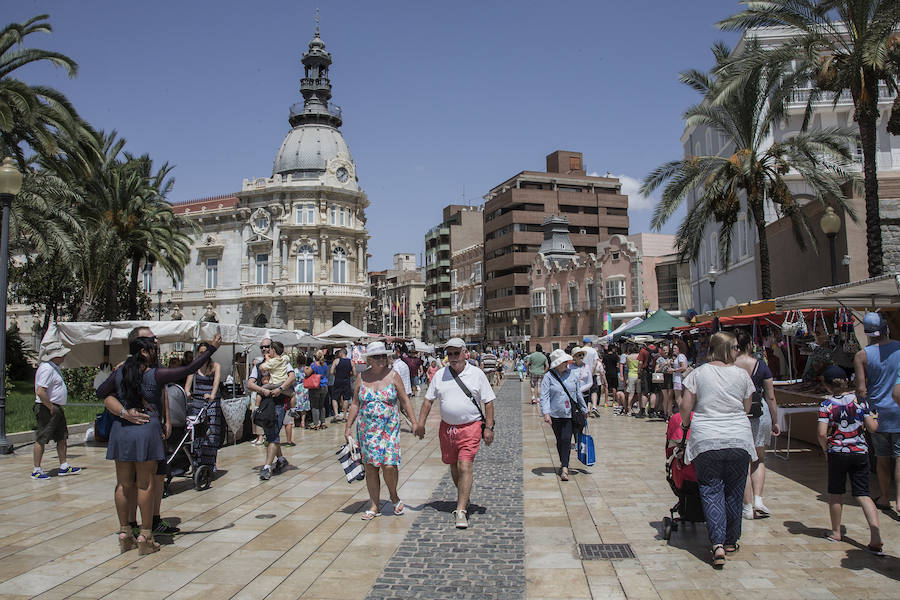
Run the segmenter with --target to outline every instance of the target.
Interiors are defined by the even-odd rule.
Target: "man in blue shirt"
[[[870,344],[855,354],[854,365],[857,398],[865,399],[878,416],[878,430],[872,434],[872,444],[876,459],[876,470],[881,496],[875,501],[879,508],[888,508],[891,496],[891,469],[894,469],[894,507],[899,513],[900,485],[900,440],[900,407],[893,401],[892,392],[900,366],[900,342],[890,339],[887,324],[879,313],[866,313],[862,323]]]

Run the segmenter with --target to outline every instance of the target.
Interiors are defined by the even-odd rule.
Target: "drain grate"
[[[274,514],[259,514],[255,516],[255,518],[260,519],[272,519],[276,517],[276,515]]]
[[[621,559],[636,558],[631,548],[630,544],[578,544],[579,554],[582,560]]]

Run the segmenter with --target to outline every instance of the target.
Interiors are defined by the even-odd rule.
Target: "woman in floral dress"
[[[370,367],[356,378],[353,397],[345,429],[345,437],[351,437],[352,426],[358,416],[357,436],[365,469],[365,477],[370,499],[370,506],[361,519],[370,520],[380,515],[380,472],[383,474],[395,515],[402,515],[405,508],[397,493],[398,469],[400,462],[400,449],[398,441],[400,426],[398,403],[409,415],[413,412],[399,375],[391,369],[388,351],[382,342],[373,342],[367,346],[366,361]]]

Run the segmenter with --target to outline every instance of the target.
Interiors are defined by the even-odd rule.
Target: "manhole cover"
[[[276,515],[274,514],[259,514],[255,516],[255,518],[260,519],[271,519],[276,517]]]
[[[636,558],[631,548],[630,544],[578,544],[580,558],[584,560],[619,559]]]

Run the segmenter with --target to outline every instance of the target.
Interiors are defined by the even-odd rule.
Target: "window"
[[[597,309],[596,296],[596,291],[592,281],[588,280],[586,283],[586,288],[589,306],[590,309]]]
[[[678,310],[678,296],[677,265],[673,264],[656,265],[656,272],[659,308],[669,311]]]
[[[255,262],[256,264],[256,284],[265,284],[269,282],[269,256],[266,252],[262,254],[257,254]]]
[[[545,291],[536,291],[532,293],[532,308],[534,313],[539,314],[543,314],[546,310]]]
[[[218,258],[208,258],[206,262],[206,289],[213,289],[217,287],[218,271]]]
[[[713,231],[710,235],[710,265],[717,270],[721,269],[720,268],[720,255],[718,243],[718,233]]]
[[[335,283],[340,283],[342,284],[347,282],[347,258],[346,251],[340,247],[336,247],[333,251],[333,258],[332,262],[333,268],[333,272],[332,281]],[[333,211],[331,215],[335,215]]]
[[[348,224],[349,228],[354,226],[353,217],[353,210],[348,210]]]
[[[578,287],[577,283],[571,282],[568,287],[569,303],[569,311],[578,311]]]
[[[542,318],[538,318],[537,321],[537,337],[543,337],[544,335],[544,319]]]
[[[329,223],[332,225],[336,225],[337,217],[337,209],[336,205],[332,205],[330,209],[330,219]]]
[[[451,287],[457,287],[458,275],[457,269],[453,269],[450,274],[450,283]]]
[[[626,300],[625,279],[609,279],[605,282],[606,290],[606,295],[607,305],[611,307],[624,307]]]
[[[148,293],[152,292],[152,266],[148,264],[145,264],[142,270],[142,287],[144,291]]]
[[[560,292],[559,288],[553,288],[551,291],[551,312],[560,312],[561,308]]]
[[[315,204],[311,203],[306,204],[298,204],[296,208],[296,223],[299,225],[311,225],[315,224]]]
[[[176,274],[172,279],[173,290],[178,291],[183,291],[184,287],[183,274]]]
[[[312,283],[314,274],[314,251],[312,247],[308,246],[303,246],[298,249],[297,268],[297,283]]]
[[[458,307],[458,300],[459,300],[458,296],[458,292],[451,292],[451,311],[456,311]]]

